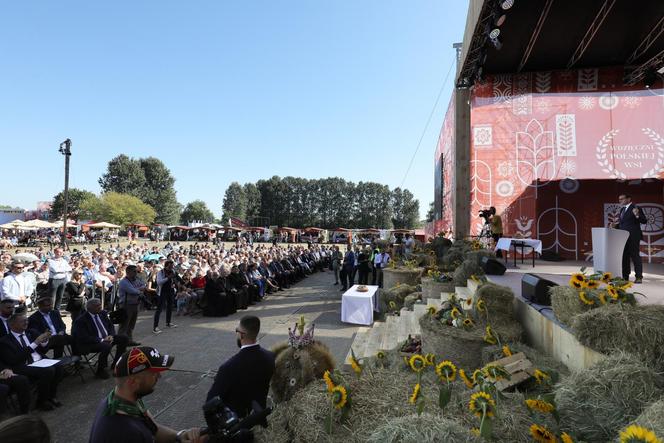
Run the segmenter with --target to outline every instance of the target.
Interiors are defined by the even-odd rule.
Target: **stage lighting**
[[[652,67],[648,68],[644,75],[643,80],[645,87],[649,89],[650,88],[654,85],[658,78],[658,74],[656,70]]]
[[[498,37],[499,38],[491,39],[490,40],[491,42],[496,49],[499,50],[501,49],[503,44],[502,43],[501,39]]]
[[[507,10],[511,8],[514,4],[514,0],[504,0],[500,1],[500,6],[503,10]]]
[[[503,25],[506,19],[507,15],[505,14],[496,14],[494,21],[494,25],[497,27],[499,27]]]
[[[664,74],[664,64],[657,72],[660,74]]]
[[[492,40],[498,39],[498,38],[500,35],[500,29],[496,28],[494,28],[494,29],[490,31],[488,37]]]

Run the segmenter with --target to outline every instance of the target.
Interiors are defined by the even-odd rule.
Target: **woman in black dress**
[[[66,284],[64,292],[68,299],[66,310],[71,313],[72,323],[80,315],[86,302],[85,293],[85,283],[83,279],[82,271],[79,269],[75,269],[72,273],[72,279]]]

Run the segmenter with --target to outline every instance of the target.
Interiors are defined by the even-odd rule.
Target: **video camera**
[[[491,210],[489,209],[484,209],[479,211],[479,216],[485,220],[485,224],[489,224],[489,219],[493,214]]]
[[[201,431],[201,435],[208,435],[210,443],[223,443],[230,442],[234,443],[253,442],[253,431],[250,429],[259,424],[266,425],[266,417],[273,411],[269,407],[264,409],[255,401],[252,402],[252,413],[243,419],[239,419],[237,414],[225,405],[219,396],[215,396],[206,402],[203,407],[204,416],[206,421],[207,427]]]

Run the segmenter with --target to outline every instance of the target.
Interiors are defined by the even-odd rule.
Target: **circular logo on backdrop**
[[[614,95],[602,95],[599,99],[599,105],[602,109],[607,110],[611,110],[617,107],[619,103],[619,99],[618,96]]]
[[[496,188],[496,193],[502,197],[508,197],[514,194],[514,185],[509,181],[508,180],[504,180],[497,183]]]
[[[580,185],[578,181],[576,179],[567,177],[569,178],[562,179],[559,184],[559,187],[561,191],[568,194],[572,194],[578,191]]]
[[[609,177],[624,180],[628,178],[656,178],[659,173],[664,170],[664,138],[650,128],[641,128],[642,133],[646,136],[647,140],[630,141],[629,144],[623,144],[615,143],[615,139],[620,130],[615,128],[607,132],[600,140],[596,148],[596,157],[602,172],[609,174]]]

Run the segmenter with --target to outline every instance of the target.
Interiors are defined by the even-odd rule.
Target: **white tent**
[[[48,222],[43,220],[36,219],[34,220],[30,220],[26,222],[23,226],[41,229],[44,228],[53,228],[57,226],[56,224]]]
[[[114,228],[118,229],[122,227],[121,226],[106,222],[97,222],[99,223],[95,223],[87,225],[88,227],[93,228]]]

